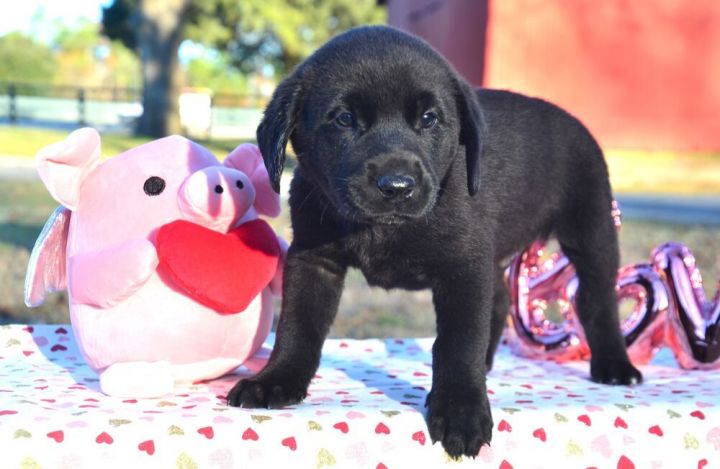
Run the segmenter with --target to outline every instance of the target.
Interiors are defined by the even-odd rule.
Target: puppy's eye
[[[436,126],[438,122],[438,118],[437,113],[430,111],[424,113],[421,117],[420,122],[421,128],[426,129],[430,129]]]
[[[335,122],[339,127],[348,128],[353,126],[355,121],[354,116],[349,112],[342,112],[335,118]]]

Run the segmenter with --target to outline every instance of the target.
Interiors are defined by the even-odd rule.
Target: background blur
[[[704,275],[706,295],[713,298],[720,269],[720,3],[713,0],[657,0],[652,2],[531,0],[80,0],[68,1],[26,0],[6,9],[0,17],[0,322],[68,322],[65,294],[53,294],[42,308],[29,311],[22,303],[23,280],[30,250],[44,222],[56,205],[36,176],[32,156],[43,146],[62,139],[73,129],[89,124],[103,132],[103,155],[109,157],[154,138],[174,133],[185,134],[206,145],[221,158],[242,141],[252,141],[262,112],[275,86],[294,66],[332,36],[356,25],[388,23],[422,36],[448,58],[474,85],[512,89],[556,102],[583,120],[605,149],[614,189],[625,215],[620,239],[624,264],[647,261],[652,248],[671,239],[690,246]],[[434,319],[430,293],[387,292],[367,287],[359,272],[351,272],[332,334],[353,337],[382,336],[433,336]],[[272,225],[289,240],[292,236],[286,212]]]

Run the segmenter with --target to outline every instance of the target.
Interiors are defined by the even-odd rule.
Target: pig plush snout
[[[181,187],[178,201],[181,212],[187,220],[220,232],[228,232],[252,208],[255,201],[255,189],[247,175],[240,171],[231,168],[219,166],[212,166],[198,171],[189,176]]]

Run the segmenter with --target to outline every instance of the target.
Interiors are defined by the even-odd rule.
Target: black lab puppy
[[[437,336],[433,349],[433,382],[426,402],[429,431],[433,441],[440,440],[450,456],[474,455],[490,440],[493,425],[486,390],[486,377],[506,319],[509,300],[502,281],[502,261],[537,238],[556,234],[563,250],[576,267],[580,283],[576,305],[592,352],[591,379],[608,384],[640,383],[642,375],[630,364],[619,328],[615,284],[618,261],[618,243],[611,213],[611,190],[601,149],[587,130],[576,118],[547,102],[504,91],[472,89],[439,54],[421,40],[389,27],[363,27],[339,35],[319,49],[278,86],[256,135],[274,186],[277,191],[289,138],[300,162],[291,185],[290,204],[294,237],[287,256],[282,309],[275,348],[266,369],[253,378],[241,381],[229,392],[228,401],[232,406],[277,408],[301,402],[319,364],[321,348],[335,316],[348,267],[359,267],[370,284],[386,288],[431,289],[437,317]]]

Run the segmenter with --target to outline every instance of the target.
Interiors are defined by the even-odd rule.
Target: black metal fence
[[[93,87],[22,82],[0,82],[0,122],[4,121],[12,124],[34,122],[40,122],[50,125],[84,126],[90,125],[116,129],[129,129],[134,121],[142,112],[142,92],[137,88],[97,86]],[[233,93],[219,93],[211,96],[210,103],[208,133],[213,129],[217,133],[231,133],[238,127],[249,128],[256,125],[260,111],[267,102],[267,98],[260,95]],[[203,94],[203,91],[188,89],[183,92]]]
[[[6,109],[7,120],[11,123],[16,123],[22,119],[38,119],[44,107],[47,112],[47,120],[67,121],[68,116],[73,113],[70,109],[75,108],[75,124],[86,125],[88,121],[88,102],[107,103],[140,103],[141,93],[138,88],[110,87],[81,87],[69,85],[58,85],[42,83],[16,82],[0,82],[0,96],[7,100]],[[64,110],[62,119],[54,119],[53,111],[59,104]],[[46,107],[42,105],[53,104]]]

